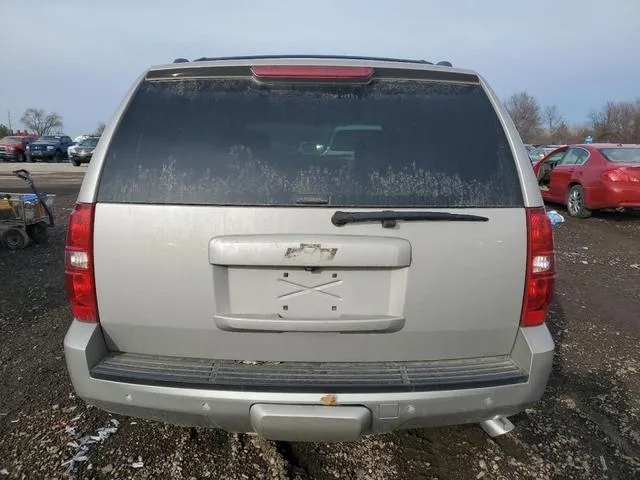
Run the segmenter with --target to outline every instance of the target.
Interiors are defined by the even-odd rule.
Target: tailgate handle
[[[342,267],[368,267],[391,268],[408,267],[411,263],[411,244],[406,239],[390,237],[346,235],[299,235],[274,234],[270,235],[236,235],[216,237],[209,241],[209,260],[211,264],[225,266],[304,267],[308,266],[337,268]]]
[[[283,332],[322,332],[345,333],[391,333],[402,329],[405,322],[404,317],[384,315],[375,316],[353,315],[344,315],[338,318],[324,319],[297,319],[283,318],[277,315],[239,314],[218,314],[213,317],[217,327],[224,331]]]

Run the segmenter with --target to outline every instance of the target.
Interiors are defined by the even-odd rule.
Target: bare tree
[[[558,128],[563,121],[562,115],[560,114],[557,105],[551,105],[546,107],[543,111],[542,116],[544,123],[545,127],[551,135]]]
[[[590,125],[593,130],[594,137],[599,141],[629,143],[636,143],[640,142],[640,99],[633,102],[609,102],[599,111],[592,112],[590,115]]]
[[[56,133],[62,130],[63,126],[62,117],[56,112],[47,113],[42,109],[28,108],[24,113],[21,119],[22,124],[29,130],[39,136]]]
[[[97,127],[94,133],[95,136],[101,136],[104,131],[105,127],[106,129],[106,125],[104,122],[100,122]]]
[[[570,129],[564,121],[560,121],[560,123],[551,131],[550,138],[550,143],[555,144],[560,144],[577,143],[573,141],[576,133]]]
[[[507,99],[505,105],[521,136],[526,143],[531,143],[540,135],[541,119],[540,108],[537,100],[526,92],[520,92],[513,95]]]

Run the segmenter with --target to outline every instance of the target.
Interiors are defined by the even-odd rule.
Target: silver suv
[[[150,68],[132,88],[98,143],[69,222],[64,271],[74,318],[64,342],[69,373],[79,397],[111,412],[186,425],[215,427],[234,432],[255,432],[272,440],[352,441],[363,434],[437,425],[495,421],[523,410],[541,397],[550,374],[554,345],[544,320],[553,292],[555,267],[552,233],[528,156],[509,116],[483,79],[476,72],[417,61],[340,57],[242,57],[184,62]],[[346,155],[325,155],[323,148],[304,148],[300,145],[328,145],[335,130],[351,124],[376,127],[352,130]]]

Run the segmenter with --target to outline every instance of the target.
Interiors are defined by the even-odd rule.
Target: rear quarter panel
[[[579,174],[573,179],[574,183],[578,183],[582,185],[585,193],[585,201],[587,208],[596,208],[605,207],[609,201],[609,186],[602,179],[602,174],[606,167],[606,162],[597,151],[589,150],[590,156],[586,163],[577,169]]]

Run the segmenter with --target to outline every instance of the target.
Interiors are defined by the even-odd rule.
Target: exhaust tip
[[[506,417],[501,415],[496,415],[490,419],[480,422],[480,425],[485,432],[492,438],[494,438],[508,433],[512,431],[516,426]]]

